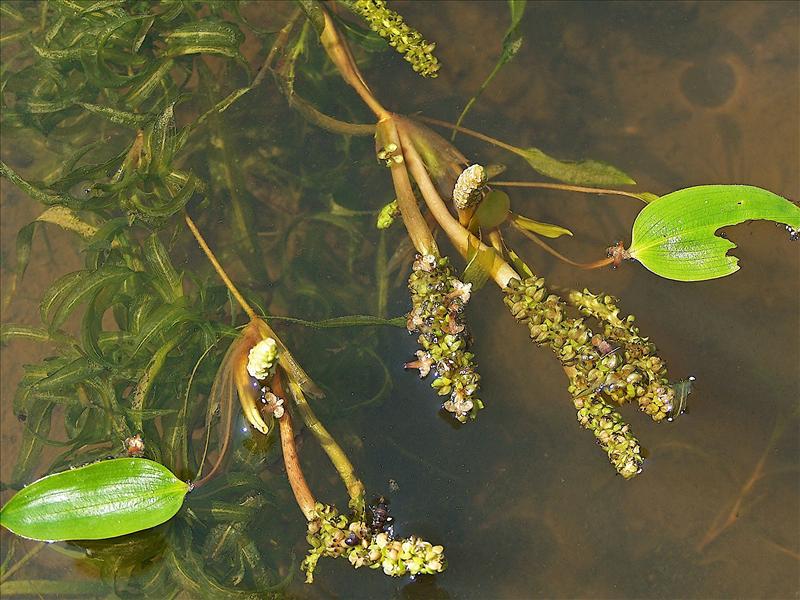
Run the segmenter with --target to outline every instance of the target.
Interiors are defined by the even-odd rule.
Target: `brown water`
[[[537,349],[503,308],[499,292],[488,286],[467,309],[475,335],[486,407],[475,422],[456,430],[437,415],[438,406],[427,384],[401,368],[416,346],[401,330],[381,330],[379,355],[389,366],[393,387],[390,397],[347,418],[325,415],[372,491],[390,495],[399,533],[419,533],[447,547],[450,568],[437,578],[393,579],[331,560],[321,561],[314,586],[293,582],[289,593],[304,598],[678,598],[792,598],[800,596],[799,403],[800,262],[797,245],[771,223],[749,223],[727,230],[743,269],[730,278],[693,284],[665,281],[630,263],[615,271],[577,271],[512,236],[514,247],[553,285],[605,291],[621,298],[622,310],[636,315],[642,331],[657,343],[675,378],[692,375],[698,379],[686,414],[671,423],[654,424],[630,406],[622,410],[649,454],[643,473],[629,482],[616,476],[588,433],[577,426],[562,371],[548,351]],[[702,183],[748,183],[797,200],[800,196],[800,41],[797,3],[733,3],[530,3],[524,22],[525,45],[471,112],[467,125],[522,146],[535,144],[558,156],[599,158],[624,168],[645,189],[658,193]],[[364,74],[391,109],[453,119],[491,68],[507,21],[505,2],[396,3],[407,19],[436,41],[444,67],[438,80],[419,82],[398,58],[388,54]],[[535,219],[567,225],[576,237],[553,244],[577,261],[601,258],[604,246],[627,236],[640,205],[630,199],[538,191],[512,192],[513,209]],[[53,232],[47,249],[40,239],[25,283],[2,321],[36,323],[37,280],[80,266],[68,236]],[[23,363],[34,360],[37,348],[16,342],[2,351],[2,448],[14,448],[20,427],[8,408]],[[15,231],[38,212],[3,180],[2,282],[10,280]],[[13,577],[80,579],[90,573],[80,561],[46,548]],[[457,144],[471,159],[508,164],[507,179],[527,179],[532,174],[517,160],[462,136]],[[304,553],[300,512],[294,538],[279,543]],[[402,286],[393,292],[390,314],[407,310]],[[303,462],[323,467],[325,458],[308,443]],[[0,475],[5,480],[14,459],[3,451]],[[381,377],[368,369],[361,376],[370,384]]]

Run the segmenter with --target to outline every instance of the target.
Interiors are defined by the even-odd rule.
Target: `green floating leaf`
[[[520,215],[514,215],[513,218],[514,223],[521,228],[549,238],[557,238],[563,235],[573,236],[573,233],[567,229],[557,225],[536,221]]]
[[[500,225],[508,218],[510,206],[510,200],[508,195],[504,192],[495,190],[487,194],[481,202],[478,207],[473,218],[479,227],[485,229],[492,229]]]
[[[593,185],[600,186],[623,185],[633,185],[637,183],[625,173],[613,166],[603,162],[593,160],[565,161],[554,158],[535,147],[528,148],[508,148],[524,158],[534,170],[548,177],[573,185]]]
[[[702,281],[730,275],[739,269],[738,258],[726,255],[727,251],[736,247],[735,243],[714,234],[718,229],[752,220],[770,220],[787,225],[796,230],[800,228],[800,207],[778,195],[757,187],[742,185],[706,185],[687,188],[670,193],[648,204],[638,215],[633,225],[631,246],[628,251],[631,257],[639,261],[649,270],[662,277],[680,281]]]
[[[20,536],[36,540],[51,541],[111,538],[150,528],[169,520],[181,507],[190,486],[177,478],[164,466],[146,459],[122,458],[98,462],[64,472],[47,476],[24,488],[10,499],[0,511],[0,524]]]

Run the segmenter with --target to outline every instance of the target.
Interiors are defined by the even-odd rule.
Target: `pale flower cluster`
[[[479,202],[482,196],[483,190],[487,180],[487,175],[484,167],[478,164],[473,164],[467,168],[459,175],[453,191],[453,200],[456,207],[463,210],[472,206]]]
[[[262,340],[251,349],[248,356],[247,371],[253,377],[259,380],[264,380],[273,372],[278,356],[278,347],[276,341],[272,338],[266,338]]]

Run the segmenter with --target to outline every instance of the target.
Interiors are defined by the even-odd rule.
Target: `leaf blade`
[[[610,186],[621,185],[635,185],[635,181],[625,173],[612,165],[599,161],[586,159],[575,161],[560,160],[548,155],[538,148],[530,147],[528,148],[513,148],[512,151],[525,159],[534,170],[543,175],[572,185]]]
[[[49,475],[22,489],[0,511],[0,524],[18,535],[32,539],[47,541],[83,539],[104,539],[131,533],[159,525],[178,512],[189,489],[188,484],[178,479],[162,465],[146,459],[121,458],[95,463],[60,473]]]
[[[758,187],[742,185],[703,185],[678,190],[649,203],[638,215],[633,225],[631,246],[627,252],[652,272],[662,277],[680,281],[702,281],[730,275],[739,269],[738,258],[725,253],[734,248],[736,244],[714,234],[718,229],[752,220],[769,220],[784,224],[796,229],[800,228],[800,207],[778,195]]]

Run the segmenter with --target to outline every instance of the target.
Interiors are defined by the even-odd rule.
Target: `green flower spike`
[[[345,4],[365,21],[371,29],[386,40],[398,52],[404,55],[405,60],[410,63],[414,71],[425,77],[435,78],[441,65],[436,57],[432,54],[436,44],[427,42],[420,33],[406,24],[402,16],[388,8],[384,0],[344,0]]]
[[[437,376],[431,384],[440,396],[449,396],[442,406],[462,423],[466,422],[468,417],[474,418],[484,404],[475,395],[479,387],[480,376],[477,372],[473,354],[468,351],[470,338],[464,319],[463,310],[471,295],[471,284],[462,282],[455,277],[447,258],[437,258],[431,255],[418,255],[414,262],[408,286],[411,292],[412,310],[408,315],[407,326],[409,332],[420,332],[418,340],[422,350],[417,352],[417,361],[406,363],[405,367],[418,369],[421,377],[426,377],[432,368]]]

